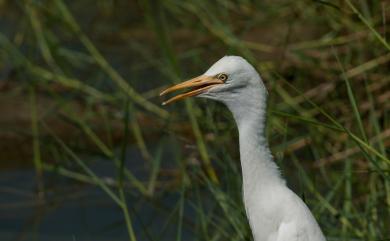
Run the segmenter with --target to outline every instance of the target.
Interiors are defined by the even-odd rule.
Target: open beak
[[[210,76],[202,75],[197,77],[179,84],[178,84],[166,89],[160,93],[160,97],[161,96],[174,91],[186,88],[191,88],[189,91],[175,96],[162,103],[162,105],[165,105],[184,98],[198,95],[217,85],[223,84],[224,82],[213,76]]]

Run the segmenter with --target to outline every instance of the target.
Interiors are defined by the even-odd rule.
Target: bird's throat
[[[244,190],[249,191],[255,189],[261,189],[262,186],[271,184],[284,183],[280,176],[280,173],[274,161],[265,136],[263,132],[257,124],[252,123],[248,123],[247,126],[240,126],[239,132],[240,159],[242,168],[243,182]]]
[[[273,160],[271,152],[269,148],[267,139],[265,135],[266,119],[266,97],[257,100],[255,105],[249,106],[251,105],[242,106],[233,110],[230,108],[233,113],[238,128],[239,136],[240,158],[242,169],[244,191],[249,191],[254,188],[258,189],[265,185],[271,184],[280,184],[284,185],[284,180],[281,178],[279,170]]]

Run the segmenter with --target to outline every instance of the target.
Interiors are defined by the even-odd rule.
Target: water
[[[32,167],[22,169],[2,170],[0,176],[0,240],[4,241],[11,240],[71,241],[76,240],[90,241],[129,240],[122,210],[99,187],[74,181],[55,173],[46,172],[44,177],[45,189],[45,200],[43,204],[38,202],[36,193],[35,172]],[[136,234],[138,240],[171,240],[177,236],[177,212],[168,220],[169,215],[177,205],[180,195],[176,192],[157,193],[157,197],[147,198],[132,189],[127,189],[127,201]],[[131,146],[127,150],[126,164],[129,169],[142,181],[147,181],[148,175],[142,167],[144,162],[139,151],[136,147]],[[94,160],[90,166],[99,177],[115,178],[117,171],[113,162],[100,157],[93,157],[83,157],[84,160]],[[175,160],[169,150],[169,146],[174,146],[168,139],[159,141],[160,148],[167,150],[162,155],[164,162],[160,163],[164,168],[173,164],[169,160]],[[192,234],[191,225],[182,229],[183,240],[192,240]],[[187,202],[184,207],[186,217],[192,217],[195,213]],[[152,154],[158,148],[151,146]]]

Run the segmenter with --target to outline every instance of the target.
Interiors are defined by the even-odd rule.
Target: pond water
[[[98,187],[73,181],[68,178],[62,177],[56,174],[46,173],[44,178],[45,184],[45,203],[39,203],[36,194],[35,173],[33,169],[26,168],[17,170],[5,170],[0,172],[0,241],[19,240],[61,241],[88,240],[94,241],[129,240],[123,214],[121,209]],[[147,199],[135,192],[129,192],[127,196],[128,205],[138,240],[172,240],[172,237],[176,237],[176,223],[170,225],[171,220],[166,220],[171,209],[179,198],[177,193],[165,193],[154,199]],[[102,177],[115,177],[116,170],[112,162],[103,159],[95,158],[91,168]],[[128,149],[129,164],[134,165],[141,160],[139,152],[133,147]],[[183,227],[182,240],[191,240],[191,231]],[[185,215],[192,216],[190,206],[185,206]],[[135,171],[139,177],[145,173]]]

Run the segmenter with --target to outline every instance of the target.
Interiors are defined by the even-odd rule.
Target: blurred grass
[[[163,109],[156,94],[166,86],[202,73],[212,63],[227,54],[242,55],[259,70],[269,90],[268,136],[273,153],[292,189],[304,198],[313,211],[329,240],[390,240],[390,187],[389,162],[390,130],[389,27],[390,3],[378,0],[300,1],[252,1],[248,0],[218,1],[141,0],[137,1],[26,1],[0,1],[1,27],[0,38],[1,102],[7,103],[17,99],[20,106],[29,109],[27,117],[19,114],[24,108],[6,108],[0,102],[0,137],[8,138],[5,129],[22,130],[28,135],[13,132],[18,138],[3,139],[4,161],[12,161],[12,153],[20,143],[29,143],[25,157],[37,170],[39,195],[46,194],[43,171],[100,187],[121,209],[124,216],[123,229],[127,229],[130,240],[161,240],[175,229],[175,240],[186,240],[185,233],[190,232],[194,240],[251,240],[250,232],[241,200],[241,181],[236,132],[232,118],[226,109],[215,103],[203,100],[191,100]],[[166,216],[166,223],[157,233],[146,225],[133,225],[145,222],[135,210],[146,201],[156,205],[155,212]],[[117,170],[117,177],[99,176],[92,168],[97,156],[109,161]],[[136,146],[143,160],[126,154],[130,146]],[[163,204],[164,196],[177,193],[177,203]],[[129,204],[128,197],[138,201]]]

